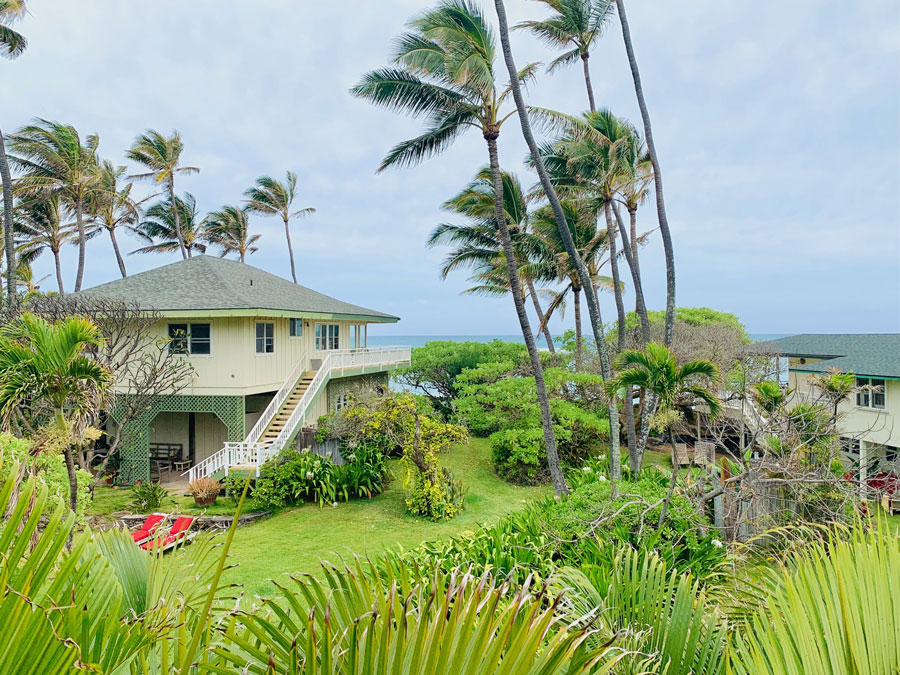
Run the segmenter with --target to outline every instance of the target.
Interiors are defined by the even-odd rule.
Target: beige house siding
[[[845,435],[860,439],[873,444],[881,444],[900,447],[900,380],[885,380],[885,409],[857,407],[855,395],[851,395],[839,408],[842,417],[840,421],[841,430]],[[797,372],[792,370],[789,374],[789,387],[802,394],[812,392],[811,373]],[[797,359],[790,358],[790,368],[802,368]],[[807,359],[807,363],[812,363],[813,359]]]
[[[341,349],[350,348],[351,327],[363,323],[358,321],[303,319],[303,336],[294,338],[289,335],[289,319],[284,317],[200,317],[187,315],[177,317],[168,317],[157,323],[156,336],[162,340],[168,339],[168,325],[175,323],[210,323],[211,355],[187,355],[179,358],[186,358],[194,369],[194,376],[189,385],[178,393],[182,395],[248,395],[275,392],[281,387],[285,379],[306,355],[312,360],[325,358],[327,351],[315,350],[315,324],[320,323],[339,324],[339,345]],[[274,354],[256,354],[256,323],[274,323]]]

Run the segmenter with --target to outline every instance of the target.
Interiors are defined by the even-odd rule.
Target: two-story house
[[[757,350],[787,358],[788,386],[801,398],[812,395],[811,376],[834,369],[855,375],[857,388],[855,393],[840,406],[840,427],[849,461],[860,466],[860,479],[864,481],[867,475],[883,472],[900,474],[900,334],[802,334],[769,341],[757,346]]]
[[[126,430],[120,456],[120,479],[127,483],[150,478],[152,461],[167,462],[189,472],[190,478],[222,474],[234,468],[253,469],[291,443],[302,428],[312,426],[321,415],[345,402],[348,390],[365,380],[386,385],[389,370],[409,364],[410,350],[405,347],[367,347],[368,328],[372,324],[398,322],[397,317],[332,298],[243,263],[209,256],[198,256],[84,290],[80,295],[120,300],[159,316],[155,331],[173,355],[189,360],[194,373],[186,388],[171,395],[157,397],[149,410]]]

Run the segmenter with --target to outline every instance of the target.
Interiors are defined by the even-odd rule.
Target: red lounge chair
[[[141,548],[148,551],[157,550],[165,551],[176,546],[179,541],[188,540],[194,537],[194,533],[188,534],[188,531],[197,518],[186,516],[180,516],[174,523],[166,536],[150,540],[141,545]]]
[[[162,514],[150,514],[147,518],[141,528],[131,533],[134,542],[139,545],[147,542],[165,520],[166,516]]]

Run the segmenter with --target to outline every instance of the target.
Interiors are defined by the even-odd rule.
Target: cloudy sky
[[[30,0],[31,15],[18,27],[30,38],[29,50],[18,61],[0,63],[0,124],[7,133],[37,116],[74,124],[83,133],[99,133],[101,154],[124,164],[123,152],[142,129],[181,130],[185,143],[184,161],[202,170],[179,181],[178,189],[194,193],[204,211],[237,202],[256,176],[296,171],[302,181],[298,206],[315,206],[317,214],[296,224],[294,237],[301,283],[343,299],[401,315],[401,323],[378,331],[399,334],[510,334],[519,330],[510,301],[458,295],[467,285],[464,273],[442,281],[437,271],[443,252],[423,246],[428,232],[446,217],[438,208],[487,161],[483,140],[475,133],[462,138],[443,156],[412,169],[373,173],[389,146],[418,132],[418,123],[356,101],[346,92],[366,70],[385,64],[391,41],[408,19],[430,3],[409,0],[256,0],[159,0],[155,2]],[[841,1],[631,0],[630,20],[660,155],[676,255],[679,305],[708,306],[738,314],[753,333],[900,331],[900,71],[900,11],[896,0]],[[596,101],[621,116],[639,120],[618,24],[613,23],[591,58]],[[579,68],[540,78],[527,94],[530,103],[576,114],[587,106]],[[251,225],[262,234],[261,249],[249,262],[277,274],[290,276],[280,222],[255,217]],[[659,308],[665,303],[662,251],[656,239],[642,253],[648,303]],[[100,238],[90,243],[86,283],[91,286],[119,275],[107,240]],[[521,167],[526,150],[516,125],[508,125],[500,139],[501,162],[530,183],[535,179]],[[526,34],[513,35],[516,62],[549,61],[553,55]],[[544,15],[541,4],[524,0],[507,0],[511,22]],[[131,274],[176,259],[136,254],[126,259]],[[655,228],[655,211],[648,205],[640,217],[643,228]],[[69,250],[64,264],[68,284],[74,280],[75,255]],[[36,266],[42,276],[52,269],[48,258]],[[607,298],[601,310],[613,317],[613,302]],[[492,3],[481,0],[493,19]]]

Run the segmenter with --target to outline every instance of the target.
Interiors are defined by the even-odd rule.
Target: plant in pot
[[[207,507],[214,504],[218,495],[223,486],[216,480],[208,477],[202,477],[191,482],[188,486],[188,492],[193,496],[195,503],[198,507]]]

